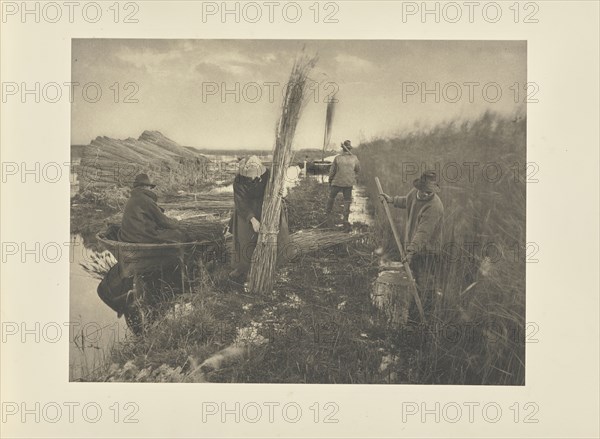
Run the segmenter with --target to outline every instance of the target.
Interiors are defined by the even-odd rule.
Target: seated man
[[[135,179],[129,200],[126,204],[118,237],[120,241],[135,243],[154,243],[185,242],[187,237],[183,231],[179,227],[177,220],[169,218],[163,213],[163,209],[157,205],[157,195],[151,190],[157,186],[150,182],[148,175],[144,174],[138,174]]]

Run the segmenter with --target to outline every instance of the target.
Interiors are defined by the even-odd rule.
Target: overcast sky
[[[294,147],[322,147],[327,95],[336,87],[338,99],[331,142],[335,144],[350,138],[354,143],[448,120],[473,118],[488,109],[507,114],[524,111],[526,72],[526,43],[521,41],[468,41],[262,40],[161,40],[81,39],[72,42],[72,81],[81,83],[75,91],[72,107],[72,144],[87,144],[98,135],[118,138],[137,137],[145,130],[158,130],[180,144],[205,148],[251,148],[270,149],[273,144],[275,123],[279,114],[283,85],[287,79],[294,59],[304,45],[306,53],[319,55],[319,62],[310,76],[315,82],[298,128]],[[82,85],[96,82],[102,90],[102,96],[95,104],[82,98]],[[439,103],[435,94],[421,95],[422,83],[432,91],[439,82]],[[497,82],[503,96],[495,102],[498,87],[490,84],[484,97],[483,85]],[[94,100],[95,92],[93,87],[87,89],[87,100]],[[139,103],[124,103],[128,95]],[[133,86],[124,87],[129,82],[137,84],[137,92]],[[223,96],[224,88],[235,91]],[[121,90],[116,96],[115,82]],[[517,97],[515,83],[521,88]]]

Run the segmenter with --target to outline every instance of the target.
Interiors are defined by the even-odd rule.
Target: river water
[[[70,248],[70,321],[71,325],[69,365],[70,381],[77,380],[87,375],[104,363],[104,359],[109,353],[111,347],[115,342],[124,340],[128,331],[124,319],[117,319],[117,314],[102,302],[98,295],[96,290],[100,280],[83,268],[81,264],[89,264],[93,261],[93,257],[103,254],[84,247],[81,236],[72,234]]]
[[[70,339],[70,356],[69,360],[70,380],[75,381],[85,377],[99,367],[105,364],[105,359],[109,354],[113,344],[132,336],[126,326],[125,318],[117,318],[117,314],[100,300],[96,290],[101,280],[81,265],[92,265],[97,261],[115,261],[108,252],[97,252],[84,246],[81,236],[72,234],[70,249],[70,320],[73,329]],[[355,186],[349,221],[353,223],[357,222],[371,224],[372,219],[367,209],[367,199],[364,188],[360,186]],[[289,168],[286,177],[286,192],[297,185],[301,178],[306,177],[300,167],[294,166]],[[215,193],[232,193],[234,188],[230,185],[214,189]],[[327,176],[319,175],[308,175],[309,178],[315,179],[327,185]],[[336,202],[342,202],[340,194]]]

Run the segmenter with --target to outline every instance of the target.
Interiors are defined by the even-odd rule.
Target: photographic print
[[[537,327],[525,321],[525,263],[536,259],[537,247],[526,240],[526,183],[536,179],[536,163],[527,163],[527,104],[537,100],[538,84],[527,81],[527,43],[523,41],[315,40],[205,40],[73,38],[71,64],[75,98],[71,106],[71,202],[70,318],[75,331],[69,347],[71,381],[252,383],[525,385],[525,337],[535,338]]]

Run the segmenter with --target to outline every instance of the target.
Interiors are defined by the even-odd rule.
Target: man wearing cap
[[[424,303],[430,303],[435,289],[435,282],[440,266],[441,235],[444,210],[441,200],[437,194],[440,190],[435,171],[426,171],[420,177],[413,181],[413,187],[406,196],[397,196],[393,197],[386,194],[380,195],[383,200],[398,208],[403,208],[407,210],[407,217],[404,233],[404,245],[406,253],[406,259],[413,271],[415,279],[424,297]]]
[[[118,236],[119,240],[132,243],[152,243],[185,242],[186,238],[185,233],[180,229],[177,221],[168,217],[163,213],[163,209],[158,206],[157,201],[157,194],[151,190],[157,186],[151,182],[147,174],[143,174],[136,175],[130,197],[125,207],[120,230]]]
[[[341,191],[344,199],[344,211],[343,216],[344,226],[349,227],[349,222],[348,222],[352,200],[352,191],[353,187],[356,183],[356,178],[360,170],[360,164],[358,159],[355,155],[351,153],[352,147],[350,140],[345,140],[341,146],[343,151],[342,154],[336,156],[331,166],[329,176],[330,192],[327,204],[326,211],[328,217],[327,221],[331,226],[331,214],[336,197]]]

